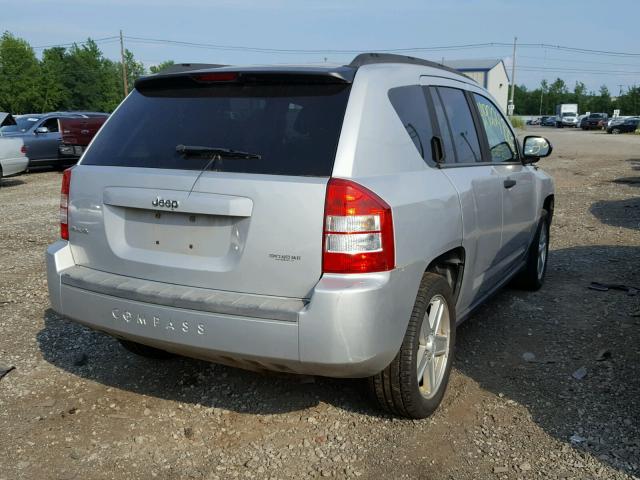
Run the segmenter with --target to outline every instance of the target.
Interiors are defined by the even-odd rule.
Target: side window
[[[433,102],[435,112],[443,145],[444,161],[445,164],[451,164],[456,162],[456,157],[451,130],[449,126],[443,106],[435,87],[429,87],[428,89]]]
[[[48,118],[41,126],[48,128],[49,132],[58,132],[59,130],[58,123],[58,119],[56,118]]]
[[[480,95],[474,94],[479,113],[486,132],[492,162],[505,162],[518,161],[518,156],[515,138],[506,122],[501,114],[491,101]]]
[[[392,105],[419,153],[423,159],[431,159],[431,149],[430,144],[433,133],[431,122],[425,97],[421,87],[418,85],[398,87],[389,90],[388,96]]]
[[[467,100],[462,90],[446,87],[438,87],[437,90],[440,96],[447,117],[454,143],[458,163],[471,163],[483,161],[480,146],[473,119]]]

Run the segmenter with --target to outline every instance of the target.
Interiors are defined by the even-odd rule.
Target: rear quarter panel
[[[419,85],[424,68],[404,65],[401,69],[392,64],[363,66],[356,75],[346,112],[334,167],[333,176],[351,179],[375,192],[391,206],[393,214],[396,266],[412,276],[412,288],[406,297],[412,306],[423,273],[433,259],[445,252],[462,244],[462,227],[460,205],[457,193],[442,171],[427,162],[421,157],[390,102],[388,92],[391,88],[407,85]]]

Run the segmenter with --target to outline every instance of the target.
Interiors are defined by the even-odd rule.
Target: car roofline
[[[138,78],[135,83],[135,89],[159,80],[210,73],[235,72],[245,75],[267,76],[288,75],[315,78],[324,77],[324,81],[334,81],[338,83],[352,83],[358,69],[365,66],[383,64],[395,64],[421,66],[437,69],[467,81],[472,80],[464,73],[442,64],[414,57],[394,54],[372,52],[359,54],[348,64],[342,65],[321,66],[317,65],[265,65],[247,66],[208,64],[195,64],[189,63],[173,65],[166,71]]]

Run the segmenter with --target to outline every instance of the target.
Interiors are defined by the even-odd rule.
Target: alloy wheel
[[[417,377],[420,393],[427,399],[431,398],[438,392],[445,373],[449,351],[450,333],[451,329],[449,312],[449,308],[445,299],[442,295],[435,295],[430,301],[421,325],[417,355]]]

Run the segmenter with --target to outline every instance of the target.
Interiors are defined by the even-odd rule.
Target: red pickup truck
[[[59,126],[61,133],[61,142],[59,146],[59,155],[63,160],[68,160],[73,163],[78,160],[94,136],[107,119],[108,115],[102,116],[95,116],[84,118],[63,118],[59,119]]]

